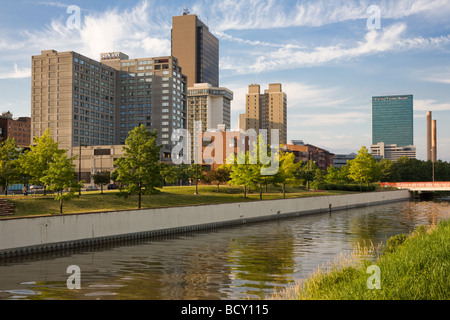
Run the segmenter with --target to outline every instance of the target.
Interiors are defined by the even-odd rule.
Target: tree
[[[378,164],[380,169],[380,180],[384,182],[396,182],[400,181],[399,174],[397,170],[396,171],[396,166],[394,161],[386,159],[382,159]]]
[[[248,188],[257,188],[260,176],[260,166],[252,164],[250,164],[249,160],[250,156],[249,152],[244,153],[242,152],[234,157],[234,164],[227,164],[228,168],[230,168],[230,179],[229,184],[236,186],[244,186],[244,198],[247,198],[247,192]]]
[[[179,171],[177,167],[166,164],[161,164],[161,175],[166,183],[170,185],[171,185],[175,184],[178,180],[179,176]]]
[[[162,178],[160,170],[160,151],[162,147],[156,144],[157,132],[150,132],[145,126],[141,125],[130,132],[129,136],[126,140],[124,148],[124,156],[118,159],[115,163],[117,167],[117,181],[122,183],[121,194],[127,196],[134,194],[139,195],[139,209],[142,209],[142,194],[154,194],[159,192],[156,188],[162,187]]]
[[[301,167],[296,173],[297,178],[302,180],[306,183],[307,189],[308,190],[310,190],[310,182],[314,181],[315,177],[316,170],[319,168],[313,160],[309,160],[306,164]]]
[[[208,183],[213,183],[217,185],[217,192],[220,192],[220,184],[224,184],[230,180],[230,169],[225,165],[224,165],[215,170],[212,170],[208,172],[204,175],[204,181]]]
[[[20,159],[20,164],[24,172],[29,177],[31,184],[44,185],[44,193],[46,189],[46,185],[43,179],[45,177],[45,173],[53,162],[61,155],[66,153],[66,150],[59,149],[58,144],[51,138],[49,129],[47,129],[41,138],[34,138],[34,143],[30,146],[30,150],[23,155]]]
[[[197,195],[199,194],[198,187],[198,182],[203,179],[203,166],[199,164],[192,164],[187,170],[187,174],[192,184],[192,181],[195,181],[196,190],[195,194]]]
[[[375,159],[368,153],[368,149],[363,146],[354,160],[349,161],[350,165],[349,170],[349,177],[355,181],[360,183],[360,189],[362,192],[362,184],[363,182],[368,184],[373,181],[379,179],[380,174],[379,167]]]
[[[101,189],[101,194],[103,194],[103,187],[104,185],[108,185],[111,181],[111,173],[107,171],[108,172],[100,172],[93,175],[93,180],[95,185],[100,185]]]
[[[296,173],[299,169],[302,164],[302,162],[295,163],[295,153],[281,153],[279,161],[280,165],[279,172],[272,177],[273,184],[278,184],[279,182],[282,186],[283,198],[286,198],[286,185],[294,185],[299,184],[300,180],[296,178]]]
[[[68,200],[76,196],[75,195],[74,190],[78,190],[78,188],[81,188],[81,184],[76,182],[75,166],[73,163],[74,158],[68,158],[66,154],[59,154],[55,156],[52,162],[49,163],[48,168],[44,172],[44,174],[41,180],[48,188],[50,190],[56,192],[55,200],[59,200],[60,204],[60,213],[63,214],[63,200]],[[65,193],[66,189],[69,192]]]
[[[16,182],[20,179],[20,173],[19,158],[20,152],[15,140],[10,138],[9,138],[1,144],[0,149],[0,183],[4,186],[5,190],[5,195],[8,195],[8,186]]]

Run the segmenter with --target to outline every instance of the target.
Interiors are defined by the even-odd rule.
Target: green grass
[[[294,286],[283,293],[274,295],[273,299],[321,300],[450,300],[450,220],[440,222],[437,226],[426,227],[421,226],[407,236],[397,236],[390,239],[375,261],[368,259],[356,259],[357,254],[353,257],[342,258],[335,262],[328,268],[322,267],[313,275],[302,283]],[[369,290],[366,282],[371,275],[367,273],[367,268],[372,265],[380,267],[381,281],[381,289]]]
[[[217,192],[217,186],[199,186],[199,195],[195,195],[195,186],[189,187],[166,187],[162,189],[160,194],[154,195],[143,196],[142,203],[143,208],[150,208],[215,204],[237,202],[254,201],[259,200],[259,193],[253,192],[248,195],[248,199],[244,199],[242,189],[228,186],[220,186],[220,192]],[[94,212],[114,211],[123,210],[130,210],[138,208],[138,196],[132,196],[126,199],[122,197],[117,197],[118,191],[105,191],[103,195],[99,192],[83,192],[82,196],[68,201],[64,201],[63,214]],[[12,196],[4,197],[13,203],[15,207],[15,213],[13,216],[3,217],[3,219],[8,218],[59,214],[59,202],[54,200],[51,195],[46,196],[40,195],[29,195],[28,197],[20,196]],[[348,194],[350,192],[334,191],[320,192],[306,191],[300,188],[287,188],[286,198],[292,198],[316,196],[344,194]],[[281,188],[269,187],[268,192],[263,194],[263,200],[282,199]]]

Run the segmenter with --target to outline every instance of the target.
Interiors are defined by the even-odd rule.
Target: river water
[[[418,225],[428,225],[450,217],[450,198],[432,202],[405,202],[312,215],[174,236],[145,241],[131,241],[113,245],[0,261],[0,300],[18,299],[37,300],[52,299],[79,300],[209,300],[264,299],[270,297],[273,293],[305,278],[320,266],[334,260],[338,255],[351,253],[355,245],[372,243],[376,244],[383,243],[391,236],[412,231]],[[81,290],[68,290],[67,280],[71,275],[66,269],[74,264],[80,268]]]

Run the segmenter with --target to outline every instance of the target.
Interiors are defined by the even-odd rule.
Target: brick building
[[[319,168],[325,170],[329,167],[333,166],[334,155],[328,151],[310,144],[306,144],[302,141],[291,141],[291,144],[283,146],[286,152],[291,152],[295,154],[297,162],[301,161],[305,163],[309,161],[309,160],[313,160]]]
[[[23,147],[29,147],[31,144],[31,118],[27,117],[20,117],[16,119],[12,117],[14,116],[9,112],[5,112],[0,117],[0,141],[5,141],[9,138],[14,138],[18,146]]]

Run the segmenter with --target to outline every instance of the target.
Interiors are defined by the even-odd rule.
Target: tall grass
[[[293,300],[448,300],[450,296],[450,219],[429,227],[421,226],[406,236],[398,236],[391,238],[383,248],[376,248],[372,246],[356,248],[354,254],[347,256],[341,256],[330,264],[321,267],[310,277],[304,281],[293,286],[284,291],[273,295],[272,299]],[[367,268],[372,265],[379,266],[381,273],[381,289],[369,289],[367,283],[371,274],[367,273]],[[376,256],[375,260],[369,257]]]

